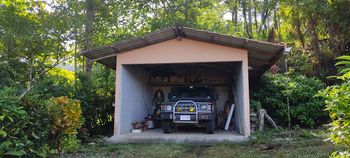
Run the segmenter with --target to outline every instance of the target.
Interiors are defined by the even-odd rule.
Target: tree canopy
[[[86,49],[87,40],[94,47],[110,44],[130,37],[139,36],[152,31],[177,24],[220,33],[278,43],[282,42],[289,46],[293,46],[293,52],[289,60],[294,71],[312,76],[316,76],[325,81],[327,76],[335,74],[334,58],[338,56],[349,52],[349,38],[350,18],[349,1],[343,0],[323,0],[319,1],[299,0],[249,0],[245,1],[239,0],[205,0],[201,1],[187,0],[176,0],[172,1],[162,0],[132,1],[124,0],[120,1],[102,0],[92,0],[92,13],[90,20],[87,14],[88,6],[87,1],[51,0],[45,1],[3,0],[0,5],[0,65],[2,77],[0,86],[3,86],[20,83],[19,86],[23,88],[30,86],[35,79],[42,77],[43,73],[67,57]],[[78,71],[84,71],[85,60],[77,57]],[[92,31],[87,31],[86,26],[92,20]]]

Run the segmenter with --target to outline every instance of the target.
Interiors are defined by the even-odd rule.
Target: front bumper
[[[173,120],[176,124],[176,122],[181,123],[199,123],[196,121],[204,121],[213,120],[213,113],[211,112],[198,112],[198,115],[196,115],[196,113],[191,114],[189,113],[176,113],[174,117],[173,112],[161,112],[161,116],[160,114],[162,120]],[[188,115],[190,119],[188,120],[181,120],[181,115]],[[198,116],[198,120],[197,118]]]
[[[213,120],[214,118],[213,114],[211,111],[210,113],[206,112],[199,112],[198,115],[198,120],[204,121],[202,120]]]
[[[161,112],[161,114],[160,115],[162,120],[172,120],[173,118],[173,112]]]

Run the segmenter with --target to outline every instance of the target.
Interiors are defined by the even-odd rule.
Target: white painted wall
[[[124,65],[120,68],[122,69],[121,80],[121,91],[123,92],[120,96],[121,101],[124,105],[120,107],[121,114],[120,112],[120,134],[125,133],[129,133],[132,128],[132,122],[139,121],[143,121],[146,116],[147,116],[149,112],[149,108],[152,107],[151,102],[151,92],[152,90],[148,83],[148,78],[149,74],[141,68],[137,66],[133,65],[128,65],[126,66]]]
[[[239,104],[235,106],[234,116],[235,128],[237,132],[243,135],[249,135],[251,131],[247,130],[249,131],[245,130],[249,127],[250,120],[249,113],[249,100],[245,100],[245,96],[248,95],[249,97],[249,89],[245,89],[244,84],[245,86],[244,74],[245,76],[244,70],[244,66],[242,62],[241,64],[237,64],[237,66],[233,68],[235,71],[233,75],[233,77],[235,80],[233,86],[234,90],[236,94],[236,103]]]

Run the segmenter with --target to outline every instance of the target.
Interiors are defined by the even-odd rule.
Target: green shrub
[[[29,157],[46,157],[50,154],[55,152],[54,148],[64,152],[69,151],[73,151],[79,147],[80,141],[76,138],[77,130],[81,127],[82,123],[81,119],[80,102],[77,100],[69,99],[66,97],[50,98],[48,105],[46,100],[42,100],[34,96],[28,96],[20,100],[19,100],[15,90],[12,88],[5,88],[0,90],[0,157],[22,156],[25,155]]]
[[[49,71],[47,75],[42,79],[34,83],[34,87],[33,88],[30,92],[29,94],[31,97],[35,97],[40,99],[41,100],[46,100],[52,98],[50,97],[54,97],[67,96],[71,98],[74,94],[74,73],[60,68],[53,68],[53,69]]]
[[[78,88],[75,94],[75,98],[81,101],[82,113],[84,116],[85,121],[83,127],[80,132],[78,137],[84,141],[86,141],[87,134],[92,135],[104,135],[113,133],[113,124],[114,108],[111,103],[114,103],[115,77],[115,72],[99,67],[93,67],[95,68],[93,72],[91,82],[85,74],[78,74]]]
[[[79,149],[81,141],[78,139],[77,139],[76,135],[70,135],[68,136],[64,136],[62,140],[62,151],[67,152],[73,152],[77,150],[78,149]]]
[[[19,88],[5,88],[0,85],[0,157],[7,156],[16,156],[23,155],[31,157],[46,157],[50,154],[58,151],[65,152],[75,151],[79,146],[81,140],[88,140],[93,134],[101,134],[112,133],[113,125],[113,116],[114,108],[111,106],[114,101],[114,78],[115,74],[111,71],[102,69],[97,69],[93,73],[92,83],[88,82],[86,76],[80,75],[77,85],[77,89],[75,89],[73,74],[64,70],[54,68],[48,75],[34,83],[34,88],[24,97],[20,101],[17,92]],[[83,112],[89,122],[82,129],[82,116]],[[77,98],[82,99],[80,108],[80,101],[68,98]]]
[[[27,137],[20,137],[25,134],[24,128],[31,122],[28,122],[28,114],[21,105],[20,107],[19,101],[14,96],[14,89],[6,88],[0,91],[0,125],[1,123],[0,132],[0,157],[7,155],[16,155],[18,156],[26,154],[26,146],[32,143],[30,141]]]
[[[314,97],[319,90],[323,88],[321,81],[315,78],[309,78],[302,75],[293,75],[287,76],[280,74],[266,74],[264,77],[264,81],[260,89],[252,94],[252,103],[254,103],[253,108],[256,106],[260,106],[267,110],[268,114],[281,126],[288,126],[288,116],[287,95],[289,98],[290,105],[291,125],[298,125],[304,127],[314,127],[326,121],[326,113],[322,110],[324,109],[324,105],[321,98]]]
[[[47,110],[43,104],[36,104],[33,100],[25,99],[21,101],[19,100],[15,90],[12,88],[5,88],[0,91],[0,153],[0,157],[5,156],[36,155],[45,157],[50,151],[50,149],[45,147],[47,147],[48,137],[48,125],[49,123]]]
[[[64,95],[63,97],[51,98],[48,106],[51,119],[51,138],[53,141],[53,146],[57,147],[58,151],[71,151],[76,148],[71,145],[73,144],[80,144],[79,139],[78,141],[76,137],[78,130],[82,125],[82,121],[80,104],[79,100],[70,99]]]
[[[340,71],[341,76],[336,77],[343,82],[338,85],[334,85],[327,88],[319,92],[319,95],[323,97],[325,100],[326,105],[326,109],[329,113],[329,115],[332,120],[330,131],[330,139],[333,143],[347,146],[347,151],[340,152],[340,151],[335,152],[330,156],[335,157],[350,157],[350,56],[344,56],[337,59],[342,59],[336,65],[344,65]]]
[[[250,99],[250,105],[251,111],[255,111],[258,112],[256,111],[262,108],[261,103],[260,101],[252,99],[251,101]]]

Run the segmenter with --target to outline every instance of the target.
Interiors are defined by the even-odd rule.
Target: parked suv
[[[171,133],[172,129],[177,124],[183,124],[201,126],[205,126],[207,133],[212,134],[214,133],[215,121],[215,102],[217,98],[214,92],[213,88],[206,86],[180,86],[178,87],[172,87],[170,92],[168,96],[170,102],[166,102],[162,103],[161,108],[161,116],[164,133]]]

